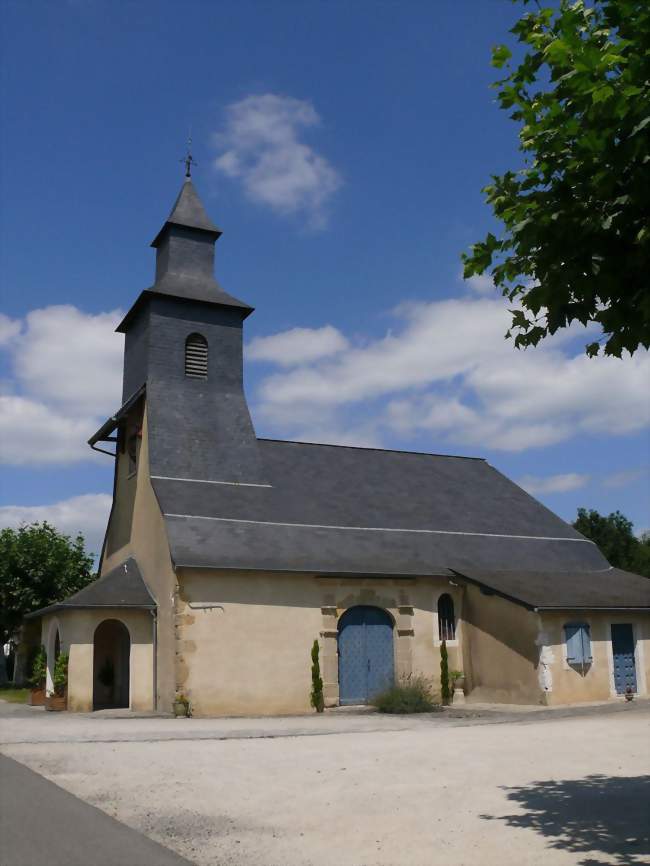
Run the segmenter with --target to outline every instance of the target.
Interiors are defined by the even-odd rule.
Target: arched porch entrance
[[[375,695],[394,683],[394,658],[393,623],[388,613],[380,608],[368,606],[355,606],[347,610],[339,620],[338,629],[339,689],[339,701],[341,705],[365,704]]]
[[[108,619],[104,621],[96,628],[94,636],[93,671],[93,709],[126,708],[130,707],[130,637],[128,629],[121,621]]]

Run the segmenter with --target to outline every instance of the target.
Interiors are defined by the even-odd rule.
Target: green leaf
[[[494,67],[499,69],[503,67],[508,60],[512,57],[512,54],[506,45],[499,45],[492,49],[492,64]]]
[[[592,93],[592,102],[595,104],[606,101],[608,99],[615,93],[612,87],[608,85],[604,86],[599,88]]]

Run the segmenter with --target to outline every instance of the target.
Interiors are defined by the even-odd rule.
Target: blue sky
[[[480,190],[491,174],[519,164],[515,126],[494,103],[489,47],[504,40],[520,9],[505,0],[451,2],[106,2],[102,0],[3,3],[1,276],[4,319],[0,319],[0,396],[3,401],[1,522],[48,517],[67,531],[84,530],[93,549],[99,544],[111,485],[111,460],[90,455],[84,441],[120,401],[121,343],[112,331],[119,315],[153,279],[153,252],[148,246],[168,213],[182,181],[180,160],[191,123],[196,185],[213,219],[225,231],[217,246],[217,277],[227,290],[257,307],[247,324],[246,386],[258,435],[484,456],[569,521],[579,505],[628,514],[639,530],[649,527],[648,354],[622,360],[583,358],[584,334],[572,333],[525,355],[501,339],[507,325],[506,307],[484,279],[467,286],[460,278],[460,253],[493,226]]]

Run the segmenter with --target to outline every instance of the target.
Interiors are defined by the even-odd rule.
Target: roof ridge
[[[342,448],[367,451],[373,451],[389,453],[411,454],[412,455],[481,461],[487,463],[487,459],[483,457],[468,456],[464,455],[444,454],[433,452],[429,452],[415,451],[403,449],[381,448],[369,446],[363,446],[328,443],[311,442],[296,440],[275,439],[268,437],[256,437],[258,441],[277,442],[283,444],[293,444],[314,446],[321,447]]]

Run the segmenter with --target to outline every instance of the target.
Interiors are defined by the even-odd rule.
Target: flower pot
[[[626,688],[625,695],[625,700],[629,702],[633,700],[635,696],[635,695],[631,688],[629,686]]]
[[[29,705],[34,706],[45,706],[46,697],[45,688],[35,688],[30,691],[29,700]]]
[[[173,704],[173,708],[174,716],[178,718],[181,717],[189,717],[189,704],[183,701],[175,701]]]
[[[47,696],[45,700],[45,709],[48,711],[56,712],[67,711],[67,694],[61,695],[53,694]]]
[[[455,678],[453,686],[455,690],[459,690],[464,691],[465,687],[465,676]]]

